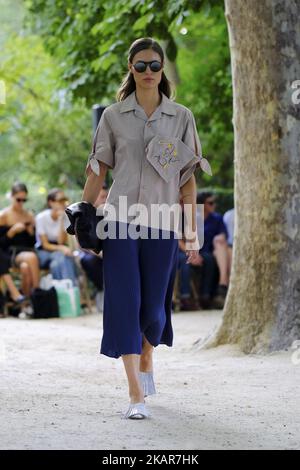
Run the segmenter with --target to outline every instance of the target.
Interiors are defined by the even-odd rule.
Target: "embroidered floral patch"
[[[164,168],[168,167],[171,164],[179,161],[179,158],[175,158],[177,157],[177,152],[174,144],[171,142],[160,140],[158,142],[161,148],[161,152],[157,155],[154,155],[154,158],[157,158],[160,165]]]

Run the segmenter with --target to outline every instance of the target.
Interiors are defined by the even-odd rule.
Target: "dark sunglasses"
[[[64,202],[68,201],[68,199],[64,197],[62,198],[55,199],[55,202]]]
[[[16,198],[16,201],[19,202],[25,202],[23,203],[27,202],[28,199],[26,198],[22,199],[24,198]]]
[[[147,65],[149,65],[151,71],[153,72],[157,72],[161,70],[162,68],[162,63],[156,60],[148,62],[142,61],[138,61],[134,64],[132,64],[136,71],[136,72],[141,73],[145,72],[147,68]]]
[[[206,201],[207,204],[211,205],[215,205],[216,203],[216,201]]]

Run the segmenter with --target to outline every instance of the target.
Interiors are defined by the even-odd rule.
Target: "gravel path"
[[[201,352],[191,345],[200,337],[206,336],[220,321],[220,311],[206,311],[173,314],[174,344],[172,348],[162,345],[155,348],[155,380],[158,393],[146,399],[152,418],[144,421],[122,420],[121,415],[128,403],[126,379],[122,361],[98,354],[102,329],[102,315],[94,313],[74,319],[22,320],[11,318],[0,319],[1,428],[0,449],[230,449],[271,449],[300,449],[300,365],[293,364],[290,351],[263,356],[245,356],[234,347],[227,346]]]

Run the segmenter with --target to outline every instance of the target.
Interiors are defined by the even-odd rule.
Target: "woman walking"
[[[108,220],[115,221],[116,233],[109,232],[109,236],[103,240],[104,299],[103,322],[103,334],[100,353],[113,358],[122,357],[128,381],[130,402],[124,418],[145,418],[150,416],[143,397],[156,393],[153,378],[153,348],[162,343],[172,347],[173,337],[171,318],[172,296],[177,265],[178,243],[176,224],[166,215],[149,219],[149,214],[154,206],[165,204],[167,208],[179,203],[180,194],[184,204],[190,204],[192,217],[188,218],[187,232],[191,234],[186,243],[187,262],[191,262],[196,256],[200,247],[196,232],[196,184],[194,174],[196,168],[202,165],[201,148],[193,115],[189,109],[171,100],[170,84],[164,73],[164,54],[159,44],[151,38],[142,38],[133,42],[128,53],[128,71],[117,93],[117,102],[107,107],[102,114],[94,139],[92,152],[89,157],[86,169],[87,178],[81,200],[94,204],[101,188],[108,168],[112,169],[113,182],[103,209],[108,215]],[[123,203],[126,199],[126,211]]]

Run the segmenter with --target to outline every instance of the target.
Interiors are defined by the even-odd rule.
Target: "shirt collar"
[[[120,109],[120,113],[121,113],[133,110],[140,110],[141,108],[136,99],[135,89],[134,91],[125,98],[122,102]],[[161,91],[162,99],[162,100],[157,109],[166,114],[172,115],[176,115],[176,110],[173,102],[162,92]]]

